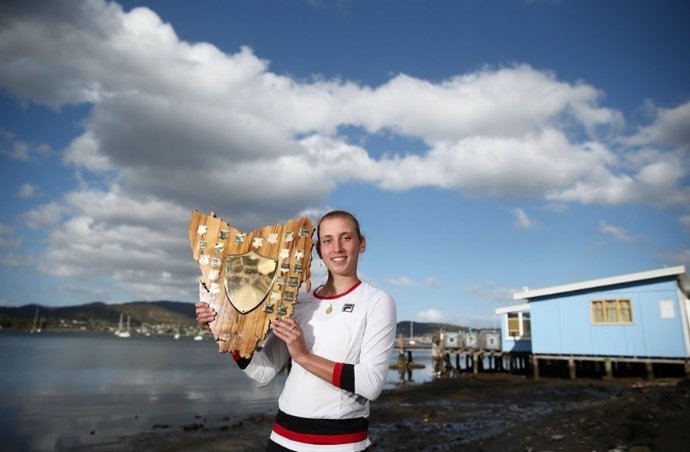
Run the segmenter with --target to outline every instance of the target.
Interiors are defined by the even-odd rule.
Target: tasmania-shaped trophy
[[[216,319],[209,326],[219,346],[219,352],[238,352],[243,357],[248,358],[267,334],[270,321],[278,317],[291,317],[301,284],[306,282],[307,291],[311,289],[310,271],[314,226],[308,218],[290,220],[284,225],[265,226],[248,233],[241,232],[213,214],[206,215],[194,210],[189,223],[189,236],[194,258],[202,272],[201,283],[211,294],[211,304],[217,313]]]

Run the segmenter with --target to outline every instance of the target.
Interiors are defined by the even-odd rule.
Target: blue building
[[[657,364],[680,364],[685,366],[685,373],[690,376],[690,282],[684,266],[666,268],[533,290],[526,289],[514,294],[514,299],[525,301],[521,304],[496,310],[496,315],[501,315],[502,345],[504,353],[530,353],[534,372],[538,376],[540,360],[561,360],[567,362],[571,377],[575,377],[576,367],[584,363],[602,363],[607,376],[612,374],[612,368],[623,363],[644,363],[648,377],[653,375],[653,366]]]

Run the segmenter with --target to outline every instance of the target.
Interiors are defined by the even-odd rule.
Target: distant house
[[[538,377],[538,360],[567,360],[571,375],[575,376],[576,362],[600,362],[604,364],[606,374],[610,376],[612,364],[639,362],[645,363],[648,374],[653,374],[653,364],[667,363],[684,365],[686,374],[690,375],[690,282],[684,266],[666,268],[533,290],[526,289],[513,295],[515,300],[525,300],[523,304],[495,310],[496,314],[501,316],[503,352],[531,352]]]

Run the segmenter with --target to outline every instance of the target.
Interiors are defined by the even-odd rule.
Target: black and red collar
[[[330,300],[339,298],[347,295],[352,292],[362,284],[362,280],[358,281],[357,281],[354,285],[344,292],[342,293],[330,296],[322,296],[317,293],[318,290],[324,287],[325,286],[321,286],[314,290],[314,296],[319,299],[322,300]]]

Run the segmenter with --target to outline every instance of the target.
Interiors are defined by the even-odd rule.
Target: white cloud
[[[0,266],[3,266],[20,270],[28,268],[34,264],[34,260],[33,256],[25,256],[14,253],[9,253],[0,255]]]
[[[116,186],[106,192],[92,191],[69,193],[64,200],[71,212],[70,218],[50,233],[47,251],[39,262],[39,268],[42,272],[58,276],[82,276],[104,274],[112,276],[120,289],[144,298],[161,297],[168,295],[189,295],[195,279],[199,274],[192,259],[189,244],[183,238],[187,236],[187,225],[191,212],[173,204],[153,199],[137,200],[124,195]],[[177,279],[165,275],[178,275]]]
[[[0,129],[0,154],[1,154],[11,159],[25,161],[29,160],[29,146],[27,143],[17,140],[16,136],[11,132],[4,129]]]
[[[51,202],[51,203],[40,206],[31,210],[24,214],[24,219],[28,227],[32,229],[44,229],[53,227],[61,221],[65,212],[65,208],[61,205],[55,202]]]
[[[416,317],[419,321],[426,322],[438,323],[445,322],[449,319],[440,311],[435,309],[430,309],[423,311],[419,312]]]
[[[20,245],[20,241],[17,236],[14,228],[0,223],[0,248],[16,248]]]
[[[522,208],[516,208],[511,210],[514,216],[514,224],[517,229],[523,230],[527,230],[532,229],[536,227],[536,223],[532,220],[531,220],[527,214]]]
[[[493,281],[485,281],[483,282],[470,285],[465,288],[466,292],[473,294],[486,300],[495,301],[513,301],[513,293],[517,292],[517,290],[509,288],[500,287]]]
[[[288,216],[297,210],[320,205],[339,182],[358,181],[371,182],[385,189],[401,190],[422,186],[439,186],[483,196],[538,196],[555,202],[618,203],[663,199],[678,203],[680,196],[667,196],[676,190],[684,172],[662,179],[656,175],[676,163],[667,160],[664,168],[634,168],[627,173],[617,166],[622,162],[596,136],[600,127],[618,130],[623,121],[619,112],[598,105],[601,93],[590,85],[559,82],[555,75],[523,65],[482,70],[435,83],[401,74],[378,87],[361,86],[347,81],[323,80],[300,82],[268,71],[268,63],[258,58],[248,47],[227,55],[210,44],[181,42],[172,28],[146,7],[125,12],[117,5],[93,0],[78,7],[65,3],[59,14],[41,11],[16,17],[2,37],[3,49],[22,49],[20,53],[5,51],[7,63],[0,71],[0,82],[17,95],[48,105],[86,102],[95,104],[84,131],[65,151],[65,162],[92,171],[116,171],[125,190],[198,205],[202,199],[194,193],[253,193],[240,202],[221,201],[227,197],[216,196],[206,202],[235,211],[240,204],[266,205],[268,211]],[[384,130],[420,139],[428,145],[426,152],[371,158],[366,150],[334,135],[339,125],[357,125],[372,133]],[[577,143],[565,123],[588,131],[591,140]],[[264,190],[248,190],[258,174],[265,175]],[[35,66],[18,64],[17,56],[37,62]],[[54,16],[79,27],[60,27]],[[298,141],[294,136],[305,134],[309,137]],[[282,196],[289,187],[290,199]]]
[[[99,172],[114,169],[110,164],[108,157],[99,151],[99,144],[93,133],[87,132],[72,141],[63,154],[63,161],[68,164],[72,164],[92,171]]]
[[[3,155],[9,159],[21,161],[28,161],[34,158],[43,158],[48,157],[54,153],[51,147],[44,143],[34,146],[18,139],[15,133],[1,127],[0,128],[0,155]]]
[[[480,70],[433,82],[400,73],[379,86],[368,86],[345,80],[298,80],[270,71],[269,63],[246,46],[228,54],[209,44],[180,41],[173,28],[146,7],[126,12],[116,3],[93,0],[78,2],[17,2],[3,6],[3,26],[0,36],[0,88],[21,100],[55,108],[76,103],[91,106],[79,133],[63,151],[63,162],[79,173],[107,177],[98,188],[85,185],[56,202],[33,209],[24,215],[28,227],[52,231],[40,269],[58,275],[99,274],[114,275],[121,288],[153,297],[166,291],[172,296],[194,287],[196,270],[179,238],[192,208],[231,216],[232,225],[242,229],[283,221],[307,210],[321,210],[340,183],[365,182],[390,191],[430,186],[460,191],[473,196],[533,197],[560,206],[570,203],[638,203],[682,205],[689,198],[687,157],[682,152],[656,149],[660,146],[686,146],[687,104],[670,110],[657,109],[651,124],[628,140],[606,141],[625,126],[621,113],[601,105],[602,93],[594,86],[559,81],[557,75],[522,64]],[[365,145],[350,142],[337,131],[344,126],[409,138],[424,144],[422,151],[391,153],[375,159]],[[16,159],[30,159],[32,147],[5,133],[1,153]],[[520,208],[513,211],[520,227],[534,227],[534,223]],[[435,280],[398,279],[398,284],[431,285]]]
[[[679,221],[684,229],[687,233],[690,233],[690,215],[684,215],[679,218]]]
[[[18,196],[23,199],[36,197],[40,195],[40,190],[37,186],[27,183],[21,186],[18,191]]]
[[[690,102],[688,102],[673,108],[658,108],[649,104],[653,120],[651,124],[639,128],[636,134],[625,140],[628,144],[640,146],[662,146],[674,149],[690,150]]]
[[[422,280],[415,280],[406,276],[400,276],[402,277],[388,279],[387,282],[392,285],[399,286],[413,287],[417,287],[434,286],[439,284],[438,280],[432,277],[428,277]]]
[[[635,238],[627,231],[623,228],[607,224],[606,222],[602,221],[599,226],[599,230],[602,234],[610,236],[619,241],[630,243],[634,242]]]

